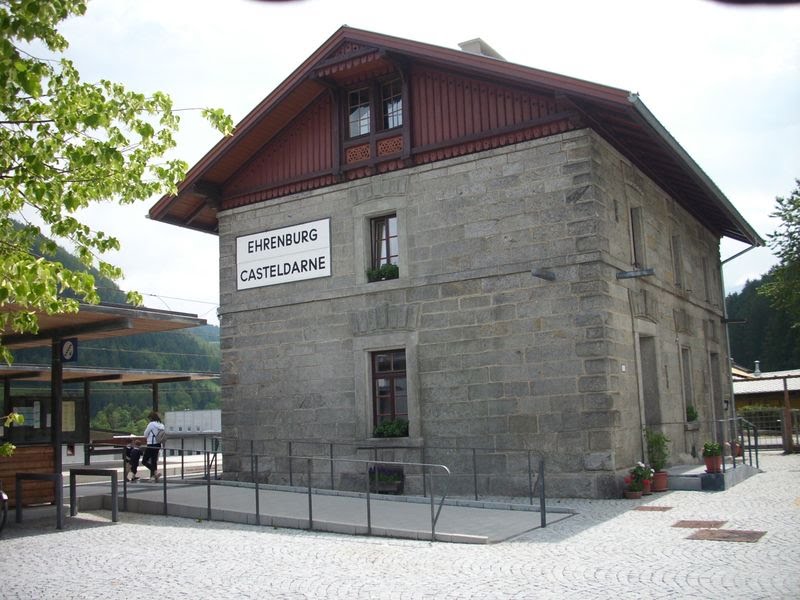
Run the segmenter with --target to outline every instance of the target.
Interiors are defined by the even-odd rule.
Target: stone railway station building
[[[457,51],[343,26],[192,168],[174,196],[163,197],[149,211],[153,219],[219,236],[220,264],[224,470],[227,477],[250,479],[250,443],[260,455],[259,477],[274,483],[288,482],[287,440],[341,443],[336,455],[369,458],[354,448],[393,447],[383,459],[445,463],[454,469],[451,491],[472,489],[471,449],[479,448],[478,475],[483,494],[527,494],[527,450],[546,459],[548,496],[609,497],[620,494],[622,474],[645,455],[643,429],[663,431],[671,440],[671,462],[685,459],[705,441],[724,435],[713,422],[730,416],[731,391],[719,247],[722,236],[759,246],[763,240],[635,95],[625,91],[509,63],[479,39]],[[374,436],[376,426],[407,419],[409,434],[389,439]],[[358,486],[357,467],[336,463],[337,486]],[[699,427],[686,423],[687,405],[699,412]]]

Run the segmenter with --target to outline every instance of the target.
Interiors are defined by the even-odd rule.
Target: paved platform
[[[259,486],[257,504],[255,487],[248,485],[214,482],[210,486],[201,480],[183,482],[168,476],[166,486],[167,515],[185,518],[339,533],[446,542],[482,544],[501,542],[542,527],[542,516],[537,506],[498,502],[475,502],[453,499],[439,508],[437,497],[432,508],[430,498],[371,494],[368,502],[365,494],[315,490],[310,497],[304,489],[275,486]],[[120,494],[119,502],[125,511],[145,514],[164,514],[165,486],[161,483],[145,483],[127,484],[127,499]],[[93,484],[79,488],[79,510],[111,509],[108,485]],[[561,506],[545,512],[545,522],[551,524],[575,514],[570,509]],[[432,529],[432,514],[438,516]]]
[[[386,598],[411,600],[521,598],[583,600],[587,598],[616,600],[654,598],[749,600],[753,598],[790,599],[800,598],[800,572],[795,561],[800,549],[800,456],[764,453],[760,473],[727,490],[712,492],[673,490],[633,500],[548,499],[549,506],[573,508],[577,513],[497,544],[459,544],[332,533],[128,512],[113,524],[109,510],[86,510],[66,519],[65,530],[56,532],[51,514],[8,525],[0,537],[0,564],[6,574],[0,597],[46,600],[69,598],[115,600],[145,594],[162,598],[281,599],[333,598],[350,600]]]

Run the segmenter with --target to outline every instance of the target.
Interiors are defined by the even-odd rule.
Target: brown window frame
[[[401,419],[408,420],[408,394],[407,357],[405,348],[398,348],[394,349],[372,352],[370,358],[371,371],[373,427],[377,427],[383,422]],[[398,402],[397,387],[396,383],[401,379],[405,383],[404,412],[402,402]],[[382,380],[388,380],[388,394],[382,394],[378,383]],[[380,401],[383,397],[387,399],[389,410],[381,410]],[[389,362],[388,369],[381,367],[380,362],[383,357],[388,357]],[[402,354],[402,369],[396,368],[399,364],[399,359]]]
[[[384,132],[403,128],[405,113],[402,78],[398,77],[387,79],[375,81],[368,85],[362,85],[347,89],[345,95],[345,116],[347,140],[355,140]],[[366,106],[366,120],[363,116],[353,119],[354,112]],[[356,132],[352,131],[355,124],[360,124]],[[367,128],[362,127],[365,121]]]
[[[370,236],[371,258],[370,265],[375,269],[379,268],[385,264],[391,264],[399,266],[399,259],[400,245],[397,214],[395,212],[370,219]],[[392,254],[392,240],[396,240],[396,245],[395,252]],[[392,233],[392,220],[394,224],[394,233]]]
[[[347,125],[348,139],[356,139],[371,134],[373,130],[372,119],[372,91],[370,87],[359,87],[347,91]],[[358,111],[366,107],[366,120],[363,115],[354,118],[355,111]],[[358,127],[358,132],[354,133],[353,126]],[[366,121],[366,131],[364,131],[363,125]]]

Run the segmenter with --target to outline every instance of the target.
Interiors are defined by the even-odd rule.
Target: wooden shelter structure
[[[50,394],[48,406],[39,408],[37,416],[50,431],[49,445],[44,446],[21,448],[11,457],[3,460],[0,479],[23,471],[43,474],[52,478],[52,487],[49,480],[36,480],[28,484],[34,490],[30,496],[31,502],[57,501],[57,528],[63,528],[63,516],[60,504],[63,466],[62,449],[64,442],[64,397],[63,388],[65,383],[84,383],[85,410],[79,411],[72,407],[69,418],[82,426],[78,430],[85,439],[73,439],[72,442],[89,442],[89,418],[88,403],[91,382],[110,382],[125,385],[152,385],[153,410],[159,407],[159,384],[172,382],[216,379],[218,374],[163,371],[133,370],[70,366],[71,361],[84,341],[149,333],[172,331],[206,325],[206,321],[191,314],[114,304],[82,305],[77,313],[48,315],[39,313],[39,331],[35,334],[19,334],[9,331],[2,333],[2,343],[12,350],[26,348],[51,347],[51,362],[50,366],[34,365],[0,365],[0,378],[3,382],[3,414],[8,414],[14,408],[9,388],[12,382],[20,380],[50,382]],[[0,309],[8,312],[19,308],[12,305],[4,305]],[[7,491],[11,497],[13,493],[8,485]],[[7,435],[14,430],[5,430]]]

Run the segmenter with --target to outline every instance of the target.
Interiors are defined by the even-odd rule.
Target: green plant
[[[697,421],[699,415],[697,409],[691,404],[686,406],[686,418],[687,422],[692,422]]]
[[[407,437],[409,432],[409,424],[407,420],[403,419],[394,419],[396,420],[385,421],[376,426],[373,432],[373,437]]]
[[[722,447],[720,443],[714,442],[704,442],[702,454],[705,457],[718,456],[722,456]]]
[[[624,479],[624,480],[630,491],[642,491],[644,486],[645,481],[652,481],[655,470],[642,462],[638,462],[629,472],[629,473]]]
[[[395,279],[399,277],[399,267],[396,265],[391,263],[387,263],[375,268],[367,269],[367,278],[369,282],[379,281],[384,280]]]
[[[666,465],[669,457],[669,450],[668,446],[670,439],[664,433],[648,429],[645,433],[646,435],[647,452],[650,463],[655,471],[663,471]]]
[[[14,425],[20,425],[24,423],[24,416],[16,412],[12,412],[3,417],[0,417],[3,427],[10,427]],[[0,457],[11,456],[16,448],[17,447],[9,442],[0,443]]]

